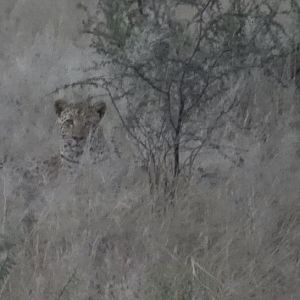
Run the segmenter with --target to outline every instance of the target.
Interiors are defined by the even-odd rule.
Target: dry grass
[[[103,166],[99,169],[83,169],[76,182],[61,181],[58,185],[41,189],[32,194],[16,193],[16,189],[21,181],[19,171],[27,165],[21,160],[12,160],[2,169],[1,206],[1,216],[2,232],[7,234],[16,244],[11,253],[14,257],[15,263],[5,281],[1,283],[0,299],[73,299],[127,299],[164,300],[203,299],[207,300],[260,299],[296,299],[300,298],[299,281],[299,234],[300,230],[299,187],[300,171],[299,166],[299,107],[294,89],[281,90],[274,84],[257,78],[251,82],[253,94],[243,95],[246,109],[253,119],[251,131],[236,131],[233,144],[247,150],[243,153],[244,165],[226,168],[223,163],[224,158],[214,161],[214,178],[201,179],[195,174],[189,186],[178,188],[174,207],[169,207],[164,213],[158,214],[153,209],[153,197],[147,193],[147,182],[140,170],[132,168],[129,174],[127,164],[118,164]],[[18,144],[16,154],[22,146],[18,124],[13,124],[12,129],[17,140],[11,140],[9,144]],[[48,156],[41,146],[39,157]],[[120,183],[117,190],[114,184],[117,177]],[[28,204],[32,207],[32,215],[28,214]],[[224,142],[228,142],[224,133]],[[199,164],[203,163],[199,155]],[[210,163],[204,166],[209,169]]]

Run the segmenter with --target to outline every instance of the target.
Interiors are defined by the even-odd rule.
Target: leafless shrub
[[[227,116],[236,112],[236,108],[240,106],[240,100],[235,93],[241,88],[241,78],[246,78],[255,70],[262,70],[267,76],[271,76],[285,86],[287,82],[281,66],[292,54],[298,40],[279,20],[282,15],[298,18],[298,4],[294,1],[287,1],[283,9],[281,1],[276,1],[272,4],[268,1],[230,1],[226,4],[219,0],[195,1],[173,1],[147,2],[123,1],[99,1],[96,12],[89,12],[82,3],[79,7],[86,11],[85,32],[92,35],[93,41],[91,45],[99,55],[99,61],[95,63],[94,69],[109,68],[110,77],[98,76],[77,83],[80,85],[91,84],[104,89],[133,141],[139,150],[140,157],[149,174],[151,190],[159,186],[173,197],[178,175],[182,173],[185,178],[193,173],[195,160],[204,148],[222,149],[214,137],[222,131],[223,125],[231,119]],[[186,18],[181,20],[178,16],[183,8],[188,8],[191,14]],[[118,108],[121,101],[127,101],[126,114]],[[231,160],[237,164],[242,160],[238,154]]]

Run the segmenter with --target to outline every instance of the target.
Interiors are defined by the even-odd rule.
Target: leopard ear
[[[56,114],[59,116],[60,116],[63,111],[67,106],[68,105],[66,101],[61,99],[57,100],[56,100],[54,105]]]
[[[106,111],[106,104],[103,102],[99,102],[97,103],[96,103],[92,105],[93,107],[99,115],[100,117],[100,119],[102,119]]]

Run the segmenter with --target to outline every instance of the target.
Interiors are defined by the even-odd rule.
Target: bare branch
[[[56,299],[59,300],[62,298],[68,287],[76,277],[77,268],[75,268],[73,272],[70,277],[69,277],[67,281],[59,293]]]
[[[134,135],[127,125],[125,121],[122,116],[122,115],[117,106],[115,102],[114,96],[112,94],[110,88],[106,85],[104,86],[111,100],[111,102],[117,113],[124,127],[131,137],[146,150],[148,150],[148,148],[146,144],[144,143],[139,139],[138,139],[136,135]]]

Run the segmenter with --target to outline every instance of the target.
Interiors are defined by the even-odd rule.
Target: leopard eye
[[[74,124],[73,120],[71,119],[69,119],[65,121],[65,125],[69,127],[73,126]]]

